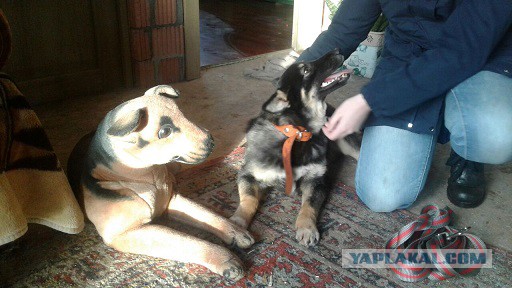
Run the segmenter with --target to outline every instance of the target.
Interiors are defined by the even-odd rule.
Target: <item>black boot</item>
[[[450,177],[448,180],[447,196],[450,201],[457,206],[465,208],[473,208],[478,206],[484,201],[486,193],[485,191],[484,164],[470,161],[463,158],[451,150],[451,154],[446,164],[446,165],[451,166]]]

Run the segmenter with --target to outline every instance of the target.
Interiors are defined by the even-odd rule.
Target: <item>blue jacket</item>
[[[478,72],[484,70],[488,70],[512,77],[512,0],[343,0],[328,29],[319,35],[311,47],[305,50],[297,60],[307,61],[316,59],[335,48],[339,48],[346,59],[366,37],[372,25],[381,12],[387,17],[389,24],[385,36],[385,42],[380,61],[370,82],[360,90],[373,111],[366,123],[367,126],[384,125],[405,129],[418,133],[436,134],[444,125],[437,125],[443,110],[444,97],[449,90]],[[444,136],[441,142],[448,140]]]

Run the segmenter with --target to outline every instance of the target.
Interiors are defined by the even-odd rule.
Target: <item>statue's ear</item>
[[[178,98],[180,94],[180,92],[172,87],[168,85],[158,85],[147,90],[144,95],[158,95],[171,98]]]
[[[284,92],[280,90],[277,90],[268,101],[263,104],[263,110],[273,113],[278,113],[290,107],[290,104],[287,97],[287,93]]]
[[[142,108],[137,110],[131,110],[120,115],[116,115],[116,119],[107,132],[108,135],[113,136],[122,137],[128,135],[129,133],[136,132],[140,131],[146,127],[148,123],[148,113],[147,108]]]

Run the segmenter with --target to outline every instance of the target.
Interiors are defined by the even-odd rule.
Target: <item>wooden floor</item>
[[[204,63],[211,64],[221,64],[216,62],[223,62],[223,56],[228,60],[235,58],[243,58],[291,48],[291,41],[293,18],[293,5],[273,3],[272,1],[254,0],[200,0],[201,20],[201,57],[202,67]]]

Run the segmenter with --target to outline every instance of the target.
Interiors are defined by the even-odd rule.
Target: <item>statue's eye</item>
[[[172,125],[168,124],[163,124],[158,133],[158,138],[160,139],[169,137],[173,132],[174,130]]]

